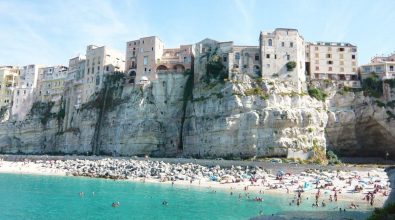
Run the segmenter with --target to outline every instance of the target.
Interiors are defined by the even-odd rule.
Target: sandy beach
[[[211,173],[209,175],[197,175],[198,171],[192,171],[193,175],[170,174],[164,175],[160,173],[154,176],[148,175],[129,175],[123,180],[130,181],[150,183],[171,184],[175,186],[191,186],[204,188],[215,193],[217,190],[226,191],[235,196],[259,200],[264,200],[265,194],[277,194],[289,197],[290,205],[297,205],[300,191],[300,202],[306,202],[320,206],[336,200],[350,202],[350,209],[357,209],[361,206],[368,207],[382,207],[391,191],[389,178],[384,170],[379,168],[374,168],[357,171],[347,171],[329,170],[325,171],[309,170],[293,173],[280,170],[270,172],[257,168],[251,172],[246,168],[235,167],[234,170],[242,169],[237,176],[234,172],[228,172],[232,169],[223,169],[218,166],[210,169],[219,169],[218,173],[229,173],[220,175]],[[46,175],[69,176],[89,176],[92,172],[85,169],[82,171],[77,168],[63,168],[67,162],[80,164],[89,163],[88,167],[94,164],[103,164],[103,160],[92,161],[84,160],[72,160],[64,162],[52,160],[42,161],[3,161],[0,161],[0,173]],[[161,162],[169,167],[175,166],[179,169],[184,166]],[[115,161],[111,159],[105,159],[106,163]],[[143,163],[140,161],[131,161],[134,163]],[[371,205],[371,200],[373,194],[374,201]],[[366,198],[368,194],[371,198]],[[186,173],[181,170],[180,173]]]

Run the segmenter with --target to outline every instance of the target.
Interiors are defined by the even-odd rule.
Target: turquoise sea
[[[289,206],[291,198],[284,195],[280,196],[264,195],[264,202],[255,202],[244,199],[238,199],[236,192],[233,196],[227,191],[217,190],[216,194],[207,189],[200,187],[178,186],[173,187],[169,184],[138,183],[123,181],[118,181],[77,177],[66,177],[8,174],[0,174],[0,220],[13,219],[132,219],[247,219],[257,216],[262,210],[264,215],[277,215],[289,212],[288,216],[297,211],[306,211],[327,219],[332,219],[339,215],[346,216],[356,219],[363,219],[370,214],[366,212],[352,212],[340,213],[335,206],[343,204],[330,204],[325,208],[312,208],[310,202],[305,202],[301,207]],[[115,201],[119,201],[121,205],[119,208],[114,208],[110,205]],[[169,202],[167,206],[161,204],[165,200]],[[80,197],[79,192],[85,192],[84,196]]]

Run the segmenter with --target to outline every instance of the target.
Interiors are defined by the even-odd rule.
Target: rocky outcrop
[[[343,156],[356,156],[385,157],[387,151],[389,154],[390,158],[395,158],[395,119],[391,115],[394,111],[393,107],[389,106],[383,106],[383,100],[364,96],[363,92],[346,92],[341,94],[338,93],[333,96],[330,101],[328,115],[328,122],[326,130],[328,148],[333,150]]]
[[[307,158],[317,151],[325,151],[326,147],[342,155],[349,156],[384,156],[386,151],[395,157],[395,121],[393,105],[391,99],[393,92],[390,88],[385,101],[364,96],[362,92],[340,92],[329,83],[321,86],[329,96],[326,102],[319,101],[305,93],[294,92],[292,82],[281,82],[274,80],[253,79],[249,76],[237,76],[227,81],[202,82],[190,73],[168,73],[159,75],[158,80],[141,86],[118,83],[112,84],[84,105],[67,113],[67,119],[62,119],[61,103],[49,108],[32,109],[24,121],[7,121],[0,123],[0,153],[52,154],[94,154],[123,156],[138,155],[167,156],[171,157],[178,156],[240,158],[280,156]]]

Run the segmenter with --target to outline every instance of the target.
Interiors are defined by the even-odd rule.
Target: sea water
[[[312,212],[323,218],[330,219],[340,215],[337,206],[347,205],[339,202],[335,204],[327,202],[327,208],[311,208],[311,202],[305,202],[299,207],[294,205],[289,206],[292,196],[263,194],[264,202],[255,202],[245,198],[239,199],[236,191],[232,196],[228,190],[218,190],[214,192],[207,188],[154,183],[145,183],[125,181],[118,181],[77,177],[67,177],[9,174],[0,174],[0,219],[95,219],[249,219],[263,213],[263,215],[278,215],[282,214],[295,215],[295,213]],[[365,219],[370,212],[347,212],[349,217],[357,219]],[[120,201],[120,207],[114,209],[111,203]],[[167,201],[168,205],[163,205],[162,201]],[[84,196],[80,196],[79,192],[84,192]],[[250,195],[254,197],[263,195]],[[340,213],[344,218],[346,214]]]

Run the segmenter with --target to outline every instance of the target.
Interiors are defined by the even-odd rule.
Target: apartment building
[[[13,98],[13,104],[11,109],[11,113],[12,117],[16,120],[23,120],[30,110],[35,100],[35,92],[36,92],[39,75],[39,69],[41,66],[33,64],[24,66],[20,70],[20,79],[14,91]]]
[[[125,70],[129,79],[129,83],[139,83],[144,81],[157,79],[157,73],[176,72],[182,72],[188,69],[192,69],[193,63],[193,53],[192,45],[181,45],[179,48],[165,49],[164,44],[159,37],[154,36],[150,36],[127,42],[126,45],[126,61]]]
[[[388,56],[376,56],[372,58],[370,63],[360,66],[360,74],[362,79],[364,79],[374,74],[380,77],[380,79],[384,80],[389,79],[394,79],[395,77],[395,53]]]
[[[72,116],[73,110],[78,109],[82,103],[82,99],[83,83],[85,71],[86,64],[86,60],[85,56],[80,55],[70,59],[68,68],[67,77],[65,82],[64,95],[65,108],[66,110],[65,121],[66,123],[64,124],[65,128],[72,127]]]
[[[306,43],[306,71],[308,76],[311,81],[318,80],[332,80],[336,82],[341,86],[356,87],[360,87],[360,82],[358,78],[357,47],[349,43],[331,42],[318,42],[314,43]]]
[[[106,75],[118,71],[123,72],[125,67],[125,63],[124,54],[120,52],[110,48],[103,46],[99,47],[94,45],[88,45],[87,48],[85,58],[86,56],[85,69],[83,79],[82,99],[82,103],[87,102],[90,97],[95,93],[99,91],[103,86],[104,81]]]
[[[39,73],[39,77],[37,89],[38,95],[36,95],[37,101],[46,102],[60,102],[64,92],[64,87],[67,75],[68,68],[64,66],[52,66],[48,67],[40,68]]]
[[[304,85],[306,80],[305,73],[305,48],[304,39],[296,29],[278,28],[271,32],[261,32],[260,37],[260,49],[262,73],[263,78],[275,78],[279,80],[295,82],[295,89],[301,90]]]
[[[13,93],[18,84],[20,72],[19,68],[14,66],[0,66],[0,108],[12,106],[11,105],[13,97]]]

